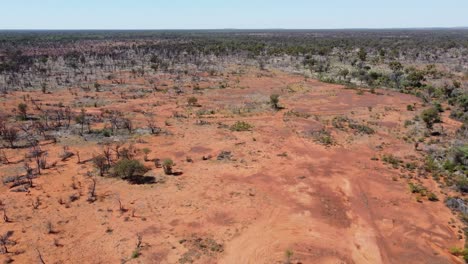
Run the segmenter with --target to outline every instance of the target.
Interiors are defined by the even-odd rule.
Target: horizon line
[[[455,26],[451,27],[439,26],[431,26],[427,27],[364,27],[342,28],[163,28],[159,29],[155,28],[134,28],[130,29],[114,28],[62,28],[64,29],[56,28],[29,28],[7,29],[0,29],[0,31],[207,31],[214,30],[212,31],[229,30],[237,30],[241,31],[246,30],[416,30],[445,29],[468,29],[468,26]]]

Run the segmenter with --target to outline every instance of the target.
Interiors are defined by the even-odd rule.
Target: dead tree
[[[114,151],[116,154],[117,161],[119,158],[120,160],[121,152],[120,154],[120,149],[122,145],[121,144],[117,142],[117,143],[114,144]]]
[[[137,236],[137,242],[136,247],[132,254],[133,254],[133,257],[137,257],[141,254],[140,253],[142,246],[142,238],[141,234],[138,233]]]
[[[123,125],[128,131],[131,134],[133,131],[133,124],[131,120],[127,118],[123,118],[125,119],[122,119]]]
[[[100,176],[104,176],[104,175],[107,171],[110,166],[109,166],[107,162],[107,158],[103,155],[97,155],[99,156],[95,156],[92,161],[99,171]]]
[[[68,129],[70,126],[72,118],[72,112],[70,107],[68,105],[65,109],[64,113],[66,122],[66,128]]]
[[[63,152],[60,157],[61,157],[61,161],[65,161],[74,155],[74,153],[70,151],[68,146],[64,146],[63,148]]]
[[[40,201],[39,197],[36,197],[36,199],[32,201],[32,205],[34,209],[38,209],[41,203],[40,202]]]
[[[41,264],[45,264],[45,262],[40,251],[38,251],[40,250],[36,248],[36,253],[37,251],[39,261]]]
[[[121,201],[120,196],[117,196],[117,201],[119,205],[119,210],[121,213],[125,213],[127,211],[126,207],[125,209]]]
[[[97,182],[95,178],[91,178],[92,182],[89,188],[87,201],[91,203],[94,203],[92,202],[96,201],[96,186]]]
[[[158,135],[161,131],[161,129],[157,126],[155,121],[153,117],[147,119],[147,123],[148,127],[153,135]]]
[[[25,135],[25,139],[29,142],[31,146],[33,146],[38,145],[33,142],[37,142],[37,139],[35,135],[37,131],[36,132],[36,127],[34,122],[27,122],[29,123],[25,123],[21,124],[20,128],[21,130]]]
[[[87,122],[86,112],[87,111],[83,108],[78,116],[77,115],[75,119],[76,123],[77,123],[81,125],[80,134],[83,135],[84,131],[84,127]]]
[[[10,128],[6,128],[0,133],[5,141],[9,142],[11,148],[15,148],[14,144],[18,138],[18,129],[17,129],[13,127],[8,127]]]
[[[4,223],[10,223],[10,220],[8,216],[7,215],[6,208],[2,207],[1,209],[3,213],[3,217]]]
[[[24,165],[23,165],[26,171],[26,177],[28,181],[29,185],[29,187],[34,187],[33,184],[34,172],[33,172],[34,170],[30,167],[29,163],[25,162]]]
[[[10,163],[7,157],[5,152],[2,150],[0,150],[0,163],[3,164],[8,164]]]
[[[137,236],[137,243],[136,247],[137,249],[141,249],[142,245],[142,235],[138,233]]]
[[[106,144],[103,149],[103,154],[106,159],[108,167],[109,165],[109,168],[112,164],[112,153],[110,145]]]
[[[109,115],[109,119],[111,124],[111,130],[113,134],[119,127],[120,116],[123,115],[120,112],[116,111],[111,111]]]
[[[9,231],[7,232],[1,236],[0,237],[0,244],[2,247],[2,253],[5,254],[6,254],[10,253],[8,249],[8,245],[15,245],[16,243],[10,239],[14,232],[13,231]]]
[[[30,152],[32,159],[33,157],[35,161],[37,166],[37,173],[40,174],[41,174],[41,169],[46,169],[47,165],[47,153],[46,151],[42,151],[40,147],[38,146],[36,146],[32,148]]]

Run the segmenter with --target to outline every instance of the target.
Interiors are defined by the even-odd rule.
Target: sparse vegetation
[[[171,175],[173,173],[172,168],[173,170],[174,162],[170,159],[165,159],[162,164],[162,166],[166,175]]]
[[[27,120],[28,116],[27,118],[27,112],[28,106],[24,103],[20,103],[18,106],[18,111],[20,115],[21,116],[19,116],[21,120]]]
[[[61,255],[70,245],[69,235],[80,239],[86,230],[75,228],[78,220],[93,226],[86,239],[105,243],[101,249],[108,262],[142,261],[167,262],[166,252],[182,252],[179,263],[218,262],[225,245],[215,241],[230,241],[233,232],[210,232],[203,223],[223,224],[235,231],[239,223],[250,223],[253,217],[262,222],[271,200],[287,211],[299,203],[323,218],[332,233],[354,224],[344,213],[356,200],[372,210],[369,221],[383,218],[381,210],[375,210],[376,201],[388,201],[385,211],[402,226],[392,231],[392,237],[428,243],[427,226],[446,225],[445,213],[438,219],[438,206],[429,202],[444,201],[467,224],[468,162],[468,108],[466,60],[468,53],[467,30],[426,30],[249,31],[88,31],[0,32],[0,87],[2,107],[0,111],[0,163],[1,169],[0,210],[5,230],[22,230],[25,225],[35,227],[23,232],[16,248],[12,231],[0,237],[0,249],[8,262],[29,263],[37,260],[31,240],[43,249],[48,262],[78,261],[73,251],[62,260]],[[158,243],[151,246],[151,255],[145,256],[146,245],[137,234],[137,245],[116,235],[128,233],[127,227],[158,236]],[[466,239],[462,224],[450,219],[453,232],[437,241],[440,248],[457,239]],[[412,200],[404,205],[414,216],[410,226],[402,220],[398,203],[408,197],[410,191]],[[124,260],[109,253],[108,241],[118,241],[127,254]],[[273,261],[296,262],[310,255],[288,251]],[[197,230],[193,238],[182,239],[179,246],[173,244],[174,236]],[[435,261],[451,260],[448,251],[438,250]],[[417,255],[433,256],[433,249],[418,247]],[[283,217],[272,217],[272,228],[285,224]],[[454,255],[467,258],[466,249],[451,250]],[[166,233],[181,224],[188,228],[183,232]],[[420,236],[402,234],[402,230],[417,229]],[[286,193],[318,194],[284,198]],[[352,243],[343,243],[333,251],[348,252],[344,246]],[[402,256],[409,256],[406,248],[397,248]],[[46,233],[50,239],[30,240]],[[208,219],[200,218],[202,210],[210,213]],[[153,171],[144,166],[154,161]],[[380,160],[395,170],[381,166]],[[87,254],[101,253],[91,248]],[[232,207],[243,212],[233,214]],[[418,223],[430,219],[435,223]],[[118,194],[118,204],[112,197]],[[110,238],[99,240],[98,235]]]
[[[252,125],[246,122],[242,121],[238,121],[230,127],[230,130],[239,132],[244,131],[250,131],[253,127]]]
[[[335,144],[335,142],[330,132],[329,131],[325,129],[320,129],[322,130],[314,131],[311,134],[315,141],[320,144],[327,146],[331,146],[331,145]]]
[[[189,106],[196,106],[198,103],[198,99],[195,97],[189,97],[187,101]]]
[[[138,161],[136,160],[122,159],[117,162],[113,167],[113,174],[123,179],[131,179],[135,176],[141,176],[145,173],[146,173],[148,169],[142,164]]]
[[[423,111],[421,115],[422,120],[424,121],[427,127],[427,128],[432,129],[434,124],[437,123],[441,122],[440,116],[439,114],[439,110],[437,110],[437,108],[432,107],[434,108],[430,108]]]
[[[404,162],[401,159],[391,154],[384,154],[382,157],[382,161],[391,165],[395,168],[397,168]]]
[[[273,108],[273,109],[278,110],[280,109],[279,102],[279,97],[281,97],[277,94],[273,94],[271,95],[270,96],[270,103]]]

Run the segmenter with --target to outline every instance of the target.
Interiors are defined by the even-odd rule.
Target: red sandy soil
[[[59,158],[63,145],[79,152],[82,160],[88,160],[102,149],[95,141],[84,141],[77,135],[62,137],[57,144],[42,142],[43,148],[49,152],[49,162],[58,161],[56,166],[47,170],[33,182],[37,185],[27,193],[10,192],[8,186],[0,186],[0,200],[4,203],[11,222],[0,224],[0,234],[14,230],[12,238],[17,244],[9,246],[10,254],[0,255],[0,260],[14,259],[14,263],[37,263],[39,251],[45,263],[203,263],[285,263],[287,251],[291,252],[290,263],[462,263],[449,253],[449,248],[463,245],[463,239],[459,239],[460,222],[442,202],[418,202],[408,189],[408,179],[401,177],[411,172],[396,170],[380,161],[370,159],[390,153],[405,160],[423,160],[422,154],[414,150],[414,145],[403,140],[405,129],[402,124],[419,112],[407,112],[406,105],[414,103],[422,111],[421,102],[416,97],[383,90],[359,95],[355,90],[281,73],[272,73],[266,76],[249,73],[243,76],[228,76],[230,87],[223,89],[206,89],[196,95],[202,107],[189,107],[186,103],[192,92],[178,96],[170,93],[152,93],[141,99],[120,99],[120,92],[88,92],[112,103],[102,107],[88,107],[87,112],[98,115],[102,109],[117,109],[131,116],[137,126],[143,127],[146,122],[141,112],[154,112],[159,125],[172,134],[158,136],[144,135],[131,138],[136,148],[151,148],[149,159],[171,157],[176,163],[175,170],[183,172],[181,176],[167,176],[151,162],[145,162],[159,183],[148,185],[132,185],[125,181],[106,177],[97,177],[97,201],[90,203],[85,200],[91,181],[86,172],[96,173],[91,161],[79,165],[75,156],[63,162]],[[66,106],[85,94],[76,88],[78,95],[73,96],[67,91],[44,94],[37,92],[8,94],[0,103],[5,112],[16,107],[26,93],[45,104],[63,102]],[[375,135],[362,135],[333,129],[331,118],[343,115],[376,129]],[[21,173],[26,148],[5,151],[12,164],[0,165],[0,177]],[[315,142],[308,132],[328,127],[336,141],[334,146],[326,147]],[[230,125],[239,120],[253,124],[253,131],[233,132],[219,124]],[[267,105],[271,93],[280,93],[280,104],[286,108],[275,112]],[[431,180],[412,175],[443,199],[436,184]],[[137,243],[137,233],[142,237],[141,256],[131,259]],[[198,118],[195,112],[201,109],[215,109],[217,114]],[[217,161],[216,156],[223,150],[232,152],[232,160]],[[127,91],[146,83],[142,80],[132,79]],[[250,111],[244,111],[247,102],[262,102]],[[189,117],[177,119],[172,117],[174,110]],[[284,115],[291,110],[311,116]],[[209,125],[195,125],[198,119],[209,121]],[[217,85],[213,78],[200,86]],[[73,193],[81,197],[76,201],[68,201]],[[47,232],[47,222],[52,224],[54,233]],[[36,210],[32,204],[38,198],[41,203]],[[122,203],[126,212],[119,211],[118,198]],[[201,160],[208,155],[214,156],[211,160]],[[193,163],[186,162],[186,157],[192,157]],[[143,153],[136,157],[142,162]],[[172,125],[164,126],[166,119]],[[74,180],[77,189],[71,187]]]

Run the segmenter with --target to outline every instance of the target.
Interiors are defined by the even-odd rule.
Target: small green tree
[[[253,127],[252,125],[246,122],[242,121],[238,121],[230,127],[230,130],[233,131],[239,131],[237,132],[246,131],[250,131]]]
[[[41,89],[42,93],[45,93],[43,94],[47,93],[47,84],[46,83],[42,83],[41,85]]]
[[[101,86],[97,81],[96,83],[95,81],[94,86],[96,92],[100,92],[100,88]]]
[[[345,69],[341,69],[339,72],[339,75],[344,79],[346,79],[349,74],[350,73],[348,69],[344,68]]]
[[[438,109],[434,107],[433,107],[423,111],[421,115],[422,120],[424,121],[427,127],[427,128],[432,129],[433,125],[433,124],[441,122],[440,115]]]
[[[393,61],[389,63],[389,66],[392,71],[395,72],[401,71],[403,69],[403,65],[399,62],[397,61]]]
[[[20,116],[20,117],[22,120],[26,120],[27,118],[27,111],[28,107],[25,103],[21,103],[18,105],[18,109]]]
[[[115,175],[123,179],[129,179],[137,175],[141,175],[147,172],[148,170],[145,166],[138,161],[136,160],[123,159],[123,160],[118,161],[113,168],[114,172]]]
[[[459,106],[460,107],[462,108],[464,112],[468,112],[468,94],[464,94],[457,97],[457,102]]]
[[[403,75],[402,69],[403,71],[403,66],[400,62],[396,61],[393,61],[389,63],[389,67],[392,71],[393,72],[390,78],[395,84],[396,88],[400,88],[401,79]]]
[[[363,49],[361,48],[358,53],[358,56],[360,60],[364,62],[365,61],[367,60],[367,52]]]
[[[98,155],[93,158],[92,161],[95,166],[99,171],[100,176],[104,176],[104,175],[108,170],[109,165],[108,165],[106,157],[103,155]]]
[[[76,123],[80,124],[81,126],[81,134],[83,134],[84,130],[84,126],[86,123],[86,109],[82,108],[80,114],[77,116],[75,118]]]
[[[165,159],[163,162],[163,168],[166,175],[170,175],[174,172],[172,172],[173,165],[174,167],[174,162],[170,159]]]
[[[416,69],[414,68],[410,68],[406,69],[406,71],[407,73],[405,85],[407,87],[415,87],[417,88],[422,87],[422,83],[425,79],[424,72]]]
[[[277,94],[273,94],[271,95],[270,96],[270,103],[275,110],[276,110],[280,109],[279,102],[279,95]]]
[[[188,105],[192,106],[196,106],[198,102],[198,99],[197,98],[192,96],[193,97],[189,97],[187,101],[188,103]]]
[[[148,155],[151,151],[149,148],[146,148],[142,149],[142,150],[144,154],[144,161],[148,161]]]

